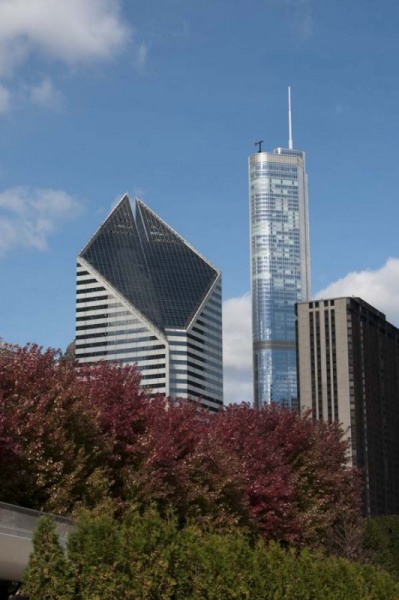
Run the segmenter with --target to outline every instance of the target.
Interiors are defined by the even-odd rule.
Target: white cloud
[[[316,298],[330,298],[344,296],[358,296],[386,314],[389,321],[399,324],[399,258],[389,258],[383,266],[375,270],[368,270],[350,273],[318,292]]]
[[[230,298],[223,303],[223,350],[224,372],[224,396],[226,404],[240,402],[252,402],[253,393],[252,384],[252,351],[251,318],[251,301],[250,294],[248,293],[240,297]]]
[[[32,103],[41,106],[49,108],[60,108],[62,101],[62,95],[60,91],[56,88],[50,78],[46,77],[38,84],[30,88],[29,93],[30,99]]]
[[[78,216],[82,210],[82,206],[77,200],[61,190],[45,189],[31,189],[24,187],[14,187],[0,193],[0,256],[5,254],[12,249],[19,247],[33,248],[40,251],[45,251],[48,247],[48,239],[58,228],[62,223]]]
[[[26,59],[30,53],[38,51],[50,57],[72,65],[93,60],[110,58],[125,45],[129,37],[129,28],[121,21],[118,0],[0,0],[0,68],[4,74],[8,72]]]
[[[3,83],[2,88],[10,95],[15,93],[15,84],[12,80],[20,69],[33,57],[45,58],[48,63],[55,61],[71,67],[75,67],[109,59],[125,48],[132,35],[132,29],[122,20],[119,0],[0,0],[0,73]],[[41,88],[33,88],[30,99],[34,102],[45,105],[55,100],[58,94],[49,79],[45,78]],[[144,63],[146,57],[145,46],[137,48],[138,64]],[[10,107],[10,102],[4,102],[0,87],[0,111]],[[6,78],[8,90],[4,88]]]

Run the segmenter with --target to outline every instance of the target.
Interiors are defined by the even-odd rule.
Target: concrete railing
[[[23,572],[27,565],[32,548],[32,543],[33,531],[39,518],[48,514],[42,512],[29,509],[18,506],[0,502],[0,579],[12,581],[20,581]],[[51,515],[54,520],[60,543],[65,546],[68,535],[73,530],[73,521],[67,518]]]

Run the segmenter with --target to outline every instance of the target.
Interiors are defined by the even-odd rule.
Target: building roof
[[[129,198],[125,194],[79,255],[100,273],[131,305],[135,307],[159,329],[174,328],[183,328],[187,326],[201,303],[220,274],[212,265],[140,200],[137,200],[136,217],[133,214]]]

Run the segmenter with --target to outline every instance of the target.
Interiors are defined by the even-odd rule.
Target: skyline
[[[399,23],[399,7],[390,0],[378,6],[368,0],[348,4],[341,0],[327,5],[307,0],[254,0],[251,12],[241,0],[228,9],[207,0],[200,5],[179,0],[128,3],[103,0],[19,0],[12,3],[0,0],[0,269],[3,285],[0,307],[0,337],[11,343],[35,342],[64,349],[74,336],[75,254],[124,193],[139,196],[222,272],[225,331],[225,401],[248,400],[252,393],[249,286],[250,282],[247,158],[261,138],[269,148],[287,145],[286,88],[291,84],[293,99],[293,135],[296,147],[305,148],[309,178],[309,202],[313,296],[358,295],[386,314],[389,321],[398,323],[399,262],[397,245],[396,158],[398,139],[399,86],[393,74],[399,43],[396,33]]]

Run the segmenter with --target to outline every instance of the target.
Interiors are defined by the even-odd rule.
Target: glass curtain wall
[[[310,289],[309,241],[307,179],[305,168],[305,157],[302,151],[277,148],[272,152],[259,152],[250,156],[249,165],[252,308],[253,340],[254,404],[258,406],[274,402],[291,407],[296,407],[297,399],[295,333],[295,303],[309,299]]]

